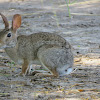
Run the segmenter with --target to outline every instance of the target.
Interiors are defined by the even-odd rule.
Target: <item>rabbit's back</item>
[[[64,46],[68,45],[66,46],[70,48],[70,44],[63,38],[59,35],[51,33],[34,33],[36,34],[32,34],[28,36],[23,35],[19,36],[17,42],[18,40],[18,55],[22,58],[29,58],[33,60],[34,59],[36,59],[38,50],[40,48],[44,45],[48,45],[48,44],[52,45],[56,45],[62,47],[66,47]]]

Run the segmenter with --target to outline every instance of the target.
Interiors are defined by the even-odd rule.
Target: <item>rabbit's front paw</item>
[[[19,77],[20,76],[25,77],[25,73],[24,75],[22,72],[18,74],[13,75],[15,76],[13,77]]]
[[[25,74],[21,72],[21,73],[18,74],[18,76],[22,76],[25,77]]]

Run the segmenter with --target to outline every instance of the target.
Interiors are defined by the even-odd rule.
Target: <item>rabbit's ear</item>
[[[9,28],[9,24],[7,19],[4,15],[0,13],[1,16],[5,25],[5,28]]]
[[[13,17],[12,23],[12,27],[13,31],[16,31],[21,25],[21,15],[17,14],[16,13]]]

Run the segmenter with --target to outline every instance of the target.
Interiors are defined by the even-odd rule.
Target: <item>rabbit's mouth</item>
[[[3,49],[7,46],[6,45],[2,45],[0,42],[0,48]]]
[[[14,48],[15,46],[16,45],[7,46],[9,45],[5,45],[1,46],[0,44],[0,48],[2,49],[9,48]]]

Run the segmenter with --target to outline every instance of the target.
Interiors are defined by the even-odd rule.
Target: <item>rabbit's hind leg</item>
[[[39,59],[41,63],[42,66],[50,72],[50,74],[48,73],[49,74],[44,73],[43,72],[44,76],[50,77],[55,76],[53,77],[58,77],[59,75],[56,69],[56,66],[52,63],[54,62],[50,61],[49,57],[47,57],[43,55],[44,56],[41,55]]]
[[[44,45],[46,46],[41,47],[38,52],[38,54],[37,52],[38,58],[42,65],[47,69],[48,69],[53,76],[58,77],[59,75],[58,71],[57,70],[59,62],[59,58],[61,57],[59,57],[62,52],[63,54],[61,47],[56,46],[54,45],[55,46],[49,45],[51,46],[47,45]]]
[[[56,70],[56,67],[52,67],[46,64],[44,60],[43,62],[42,58],[41,61],[40,59],[41,63],[43,66],[44,67],[49,70],[50,74],[46,74],[44,73],[45,76],[50,77],[58,77],[59,76]]]

